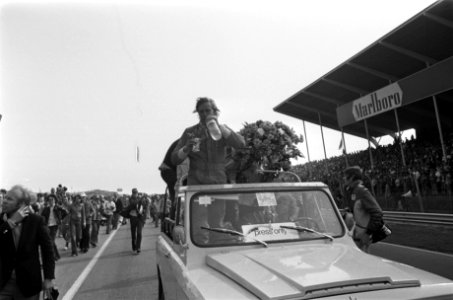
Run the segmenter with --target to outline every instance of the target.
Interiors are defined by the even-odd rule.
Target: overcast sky
[[[169,145],[181,135],[184,129],[198,122],[197,115],[193,113],[197,96],[207,96],[215,99],[221,111],[219,121],[239,131],[245,123],[259,120],[282,121],[303,135],[302,121],[274,112],[274,107],[360,51],[434,2],[430,0],[394,1],[335,0],[313,1],[298,0],[220,1],[152,1],[89,1],[70,4],[29,1],[25,4],[1,0],[1,51],[0,112],[3,116],[0,124],[1,176],[0,187],[8,188],[15,184],[23,184],[35,190],[44,192],[61,183],[74,192],[97,188],[109,190],[120,188],[129,193],[132,186],[149,193],[163,193],[165,189],[158,168]],[[307,123],[310,156],[312,160],[324,158],[319,125]],[[340,132],[324,129],[328,157],[339,155]],[[368,144],[362,139],[346,136],[347,151],[363,150]],[[307,156],[306,144],[300,144],[301,151]],[[140,148],[140,160],[136,160],[136,148]],[[294,163],[306,163],[306,158]]]

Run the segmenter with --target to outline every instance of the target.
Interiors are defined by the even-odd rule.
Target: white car
[[[190,186],[182,187],[175,202],[174,215],[166,218],[162,224],[162,231],[157,242],[157,264],[159,284],[159,299],[313,299],[317,298],[354,300],[373,299],[453,299],[453,282],[447,279],[413,267],[361,252],[354,243],[326,185],[322,183],[258,183],[254,184],[237,184]]]

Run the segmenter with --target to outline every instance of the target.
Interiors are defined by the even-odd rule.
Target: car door
[[[184,219],[181,215],[184,210],[181,206],[181,199],[185,198],[182,195],[177,198],[177,204],[175,216],[173,219],[169,217],[165,218],[162,232],[157,245],[158,262],[161,282],[164,294],[166,300],[178,299],[184,299],[185,297],[182,288],[184,288],[178,284],[178,279],[184,271],[185,263],[185,253],[186,249],[184,245],[185,239],[185,231],[183,225],[181,225]]]

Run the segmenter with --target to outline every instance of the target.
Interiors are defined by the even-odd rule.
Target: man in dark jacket
[[[142,197],[140,197],[137,188],[132,188],[132,194],[129,205],[126,210],[128,215],[130,219],[130,223],[132,243],[132,251],[139,254],[141,251],[142,230],[146,220],[146,213],[148,209],[148,203],[146,199]]]
[[[179,140],[175,140],[171,145],[167,151],[165,155],[164,159],[162,163],[159,167],[162,179],[166,182],[169,193],[170,200],[173,202],[175,198],[175,186],[177,179],[177,165],[175,165],[172,161],[171,157],[173,152],[177,145]]]
[[[381,208],[373,196],[363,184],[362,179],[362,172],[361,167],[356,166],[346,168],[343,172],[346,190],[347,202],[349,207],[352,211],[355,223],[353,238],[359,248],[367,253],[369,247],[372,242],[372,234],[381,229],[384,224],[383,219],[383,213]]]
[[[227,126],[218,122],[219,110],[214,100],[206,97],[199,97],[196,102],[195,112],[199,114],[199,123],[195,125],[185,129],[172,154],[172,162],[176,165],[181,164],[187,157],[190,161],[187,180],[187,185],[222,184],[226,184],[228,180],[226,167],[227,163],[227,148],[237,149],[245,146],[245,140],[240,134],[235,132]],[[198,209],[199,215],[193,217],[195,229],[202,226],[216,228],[223,227],[223,221],[225,213],[225,201],[215,201],[214,204]],[[215,123],[221,134],[219,139],[214,139],[209,133],[208,124]],[[208,243],[208,236],[207,232],[200,232],[201,243]],[[214,233],[213,237],[219,235]],[[199,236],[198,231],[195,235]]]
[[[67,214],[63,207],[57,204],[57,196],[51,194],[46,197],[46,206],[42,209],[41,215],[45,220],[45,224],[47,225],[53,245],[55,258],[56,261],[60,259],[60,255],[57,247],[55,241],[57,234],[59,225],[60,225],[62,220]]]
[[[0,299],[39,299],[39,294],[42,289],[51,289],[53,285],[55,266],[53,247],[48,228],[45,224],[44,218],[36,214],[30,213],[30,204],[32,196],[31,192],[21,186],[17,185],[9,190],[2,204],[2,213],[0,216],[0,258],[1,263],[0,278]],[[41,263],[44,275],[44,281],[42,280],[41,267]],[[39,257],[41,251],[42,263]]]

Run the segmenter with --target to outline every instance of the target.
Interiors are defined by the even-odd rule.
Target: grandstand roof
[[[337,130],[340,129],[337,114],[337,108],[378,90],[390,84],[409,77],[453,57],[453,0],[443,0],[435,3],[401,25],[317,80],[278,105],[273,110],[299,119],[318,124],[320,115],[323,126]],[[430,96],[397,109],[401,131],[412,128],[418,129],[422,126],[437,127],[432,97]],[[378,137],[397,131],[394,111],[390,111],[373,117],[367,120],[369,136]],[[453,70],[448,66],[447,72],[451,75],[452,81],[449,88],[436,94],[438,108],[443,127],[452,128],[451,113],[453,109]],[[366,137],[364,122],[357,122],[343,127],[344,132],[357,136]]]

